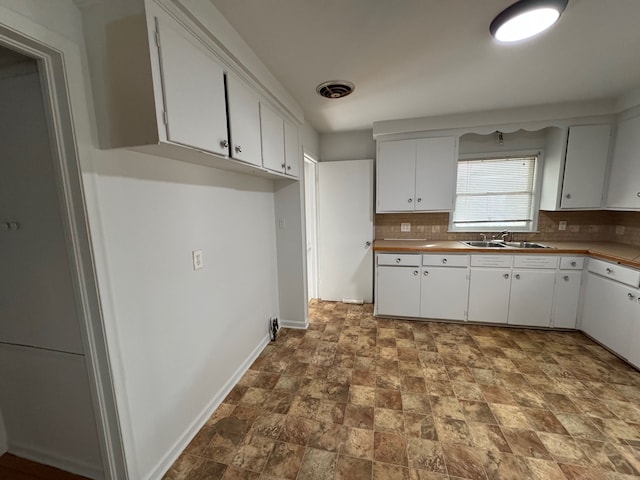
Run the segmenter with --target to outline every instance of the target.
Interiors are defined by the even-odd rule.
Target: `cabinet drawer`
[[[471,255],[471,266],[482,267],[503,267],[507,268],[512,266],[513,256],[509,255]]]
[[[557,268],[558,264],[558,256],[527,255],[520,256],[514,256],[514,267],[519,268],[546,268],[553,269]]]
[[[636,287],[640,286],[640,271],[619,265],[596,259],[590,259],[588,265],[588,270],[594,273],[630,286]]]
[[[579,270],[583,269],[584,265],[584,257],[561,257],[560,262],[560,269],[565,270]]]
[[[377,264],[380,265],[408,266],[420,266],[421,255],[413,254],[377,254]]]
[[[427,266],[437,266],[460,267],[464,267],[468,266],[468,255],[451,255],[431,254],[427,254],[422,256],[422,265]]]

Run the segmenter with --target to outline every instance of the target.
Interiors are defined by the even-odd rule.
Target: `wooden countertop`
[[[640,247],[612,242],[569,242],[539,241],[543,244],[554,248],[544,249],[494,248],[470,247],[458,241],[397,240],[375,240],[373,246],[374,252],[395,252],[428,253],[446,252],[453,253],[481,253],[504,254],[524,253],[531,254],[575,254],[588,255],[630,266],[640,269]]]

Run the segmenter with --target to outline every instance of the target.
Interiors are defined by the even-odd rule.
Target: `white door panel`
[[[370,244],[373,240],[373,160],[352,160],[354,161],[322,162],[318,163],[319,265],[319,294],[321,299],[339,301],[346,299],[357,299],[368,303],[372,302],[373,269],[372,250]]]

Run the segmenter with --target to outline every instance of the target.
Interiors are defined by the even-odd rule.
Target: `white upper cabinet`
[[[232,158],[253,164],[262,167],[262,159],[260,129],[260,121],[259,100],[257,94],[234,75],[227,73],[227,100],[229,116],[230,144],[230,154]]]
[[[409,211],[446,211],[452,209],[454,193],[454,179],[456,163],[456,137],[435,137],[420,139],[383,141],[378,144],[377,171],[377,213]]]
[[[223,155],[228,155],[228,148],[226,106],[224,84],[224,70],[200,42],[174,21],[164,16],[156,17],[162,87],[164,96],[164,120],[166,124],[168,141]]]
[[[612,209],[619,209],[640,210],[640,116],[620,121],[618,125],[610,174],[606,206]]]
[[[603,125],[583,125],[566,128],[550,128],[547,136],[547,140],[540,209],[545,210],[576,209],[592,209],[601,208],[610,146],[611,126],[603,123]]]
[[[264,168],[293,177],[298,178],[300,171],[300,165],[301,161],[297,128],[294,124],[286,120],[270,107],[263,102],[260,102],[260,116],[262,151],[262,163]]]

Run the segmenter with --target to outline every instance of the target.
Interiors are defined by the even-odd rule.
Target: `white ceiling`
[[[559,22],[549,31],[536,38],[514,45],[499,45],[492,40],[488,30],[491,20],[514,0],[211,0],[276,77],[301,105],[308,121],[319,133],[371,128],[374,121],[430,116],[571,101],[617,98],[640,86],[640,0],[571,0]],[[325,99],[315,93],[315,88],[321,81],[347,79],[356,84],[356,92],[340,100]]]

